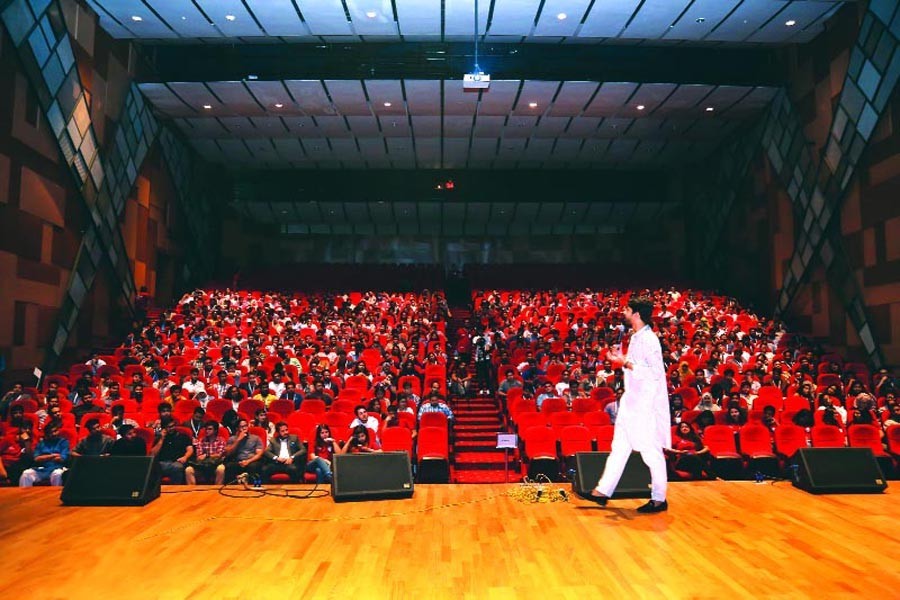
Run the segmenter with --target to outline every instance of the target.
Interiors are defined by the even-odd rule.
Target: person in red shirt
[[[22,426],[15,433],[8,436],[0,441],[0,482],[6,483],[11,482],[17,483],[23,471],[31,466],[33,458],[34,441],[31,428],[27,426]]]
[[[332,473],[331,468],[335,454],[342,454],[343,450],[338,443],[332,436],[331,431],[329,426],[325,424],[319,424],[316,428],[314,438],[309,451],[309,460],[306,466],[306,472],[316,473],[317,483],[331,483]]]

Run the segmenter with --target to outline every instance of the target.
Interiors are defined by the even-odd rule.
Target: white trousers
[[[611,453],[606,463],[604,471],[595,489],[601,494],[607,497],[612,496],[618,484],[632,451],[632,447],[626,435],[615,435],[611,447]],[[640,451],[643,462],[649,467],[651,478],[651,499],[658,502],[666,500],[667,486],[667,472],[665,458],[662,447],[650,449],[644,449]]]
[[[38,471],[30,467],[22,473],[19,482],[19,487],[32,487],[36,481],[44,481],[49,478],[51,486],[62,486],[62,476],[66,469],[62,468],[55,469],[51,472],[47,472],[46,470]]]

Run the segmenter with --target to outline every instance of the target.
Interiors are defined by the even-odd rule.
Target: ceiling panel
[[[297,105],[305,114],[314,116],[335,114],[335,111],[320,80],[287,80],[284,83]]]
[[[268,35],[273,36],[297,37],[310,35],[309,30],[303,22],[291,0],[247,0],[247,3],[256,19]]]
[[[424,36],[433,35],[434,31],[439,31],[441,26],[441,0],[404,0],[396,3],[397,15],[401,35],[407,36]]]
[[[507,115],[511,111],[519,92],[522,82],[518,80],[501,80],[491,82],[490,92],[481,94],[480,103],[478,109],[478,115]]]
[[[623,38],[657,39],[664,35],[689,4],[689,0],[644,0],[639,10],[632,20],[626,27],[622,34]]]
[[[453,138],[464,138],[468,140],[472,133],[472,126],[474,117],[470,116],[457,116],[449,115],[444,117],[443,122],[443,136]]]
[[[782,0],[744,0],[741,4],[717,27],[707,35],[706,39],[713,41],[744,41],[773,17],[789,3]]]
[[[396,36],[398,32],[397,26],[393,18],[393,11],[390,0],[345,0],[346,5],[349,12],[353,28],[358,35],[365,36]]]
[[[239,37],[260,36],[265,35],[246,9],[241,0],[194,0],[225,37]]]
[[[702,40],[714,28],[721,23],[734,8],[739,4],[741,0],[694,0],[683,15],[670,27],[664,35],[664,39],[683,40]]]
[[[550,105],[560,86],[560,82],[552,81],[544,81],[526,80],[523,83],[513,114],[520,115],[539,115],[544,113]]]
[[[444,26],[445,36],[471,39],[475,26],[475,0],[445,0],[444,17]],[[485,34],[488,18],[491,6],[490,2],[483,1],[479,3],[478,16],[478,30],[480,34]]]
[[[464,91],[461,80],[450,80],[443,82],[444,96],[444,113],[450,115],[471,115],[475,114],[479,94]]]
[[[546,0],[541,11],[541,15],[534,29],[534,36],[557,36],[562,37],[574,35],[590,3],[590,0]]]
[[[594,82],[578,81],[563,82],[555,99],[546,114],[553,116],[577,116],[582,112],[599,87],[598,83]]]
[[[189,107],[189,111],[195,111],[196,113],[214,115],[229,112],[235,112],[228,108],[227,104],[220,101],[204,83],[192,82],[183,83],[179,82],[173,82],[168,84],[168,86],[172,92],[182,99],[185,104]],[[210,109],[204,109],[207,105],[211,107]]]
[[[533,26],[537,11],[541,3],[540,0],[504,0],[494,4],[491,26],[489,32],[492,35],[525,36],[529,34]]]
[[[336,110],[340,113],[347,116],[352,115],[372,115],[363,87],[362,82],[358,80],[328,80],[324,82]]]
[[[605,82],[600,87],[590,104],[584,111],[585,116],[600,116],[604,117],[616,115],[622,108],[638,87],[640,84],[621,82]]]
[[[810,0],[799,1],[795,0],[776,15],[764,26],[748,38],[748,42],[767,43],[776,43],[784,40],[786,36],[791,36],[799,30],[815,22],[824,14],[834,8],[830,2]],[[795,22],[791,27],[785,24],[791,21]]]
[[[346,17],[343,6],[340,0],[295,0],[312,35],[348,36],[353,33]]]
[[[595,37],[604,38],[617,37],[624,28],[641,2],[641,0],[596,0],[590,12],[585,20],[577,37]]]
[[[195,4],[181,0],[154,0],[151,6],[163,21],[181,37],[194,38],[220,37],[220,32],[207,19]]]

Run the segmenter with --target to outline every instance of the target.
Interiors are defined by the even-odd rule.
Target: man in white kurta
[[[623,362],[625,390],[620,400],[611,450],[604,472],[591,495],[601,506],[613,494],[632,451],[638,451],[651,473],[651,501],[637,510],[641,512],[658,512],[666,510],[667,474],[663,448],[671,448],[670,419],[665,371],[659,340],[648,324],[652,310],[652,304],[642,299],[632,299],[624,312],[634,332],[630,340],[627,356],[623,357],[617,352],[609,352],[610,360]]]

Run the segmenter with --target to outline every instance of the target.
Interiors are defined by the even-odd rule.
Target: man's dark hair
[[[652,320],[653,304],[650,299],[641,297],[636,297],[631,299],[630,298],[628,305],[631,310],[638,313],[645,324],[650,324]]]
[[[92,418],[87,420],[87,421],[84,425],[85,428],[89,430],[94,426],[99,424],[99,419],[95,418]]]

